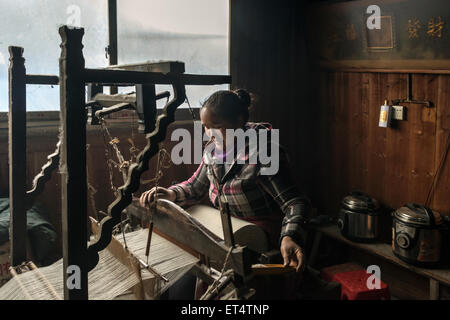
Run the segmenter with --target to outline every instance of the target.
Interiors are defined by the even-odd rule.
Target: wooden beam
[[[176,61],[162,61],[160,62],[149,62],[130,64],[116,65],[112,65],[105,68],[106,69],[117,69],[133,71],[149,72],[174,73],[185,73],[185,66],[184,62]]]
[[[228,205],[226,202],[221,204],[226,206],[226,208],[221,207],[220,209],[220,213],[222,228],[226,247],[233,247],[235,246],[235,242],[232,227],[231,221],[231,217],[229,211]],[[220,198],[221,194],[219,194]],[[220,199],[219,197],[219,201],[221,201]]]
[[[103,107],[110,107],[120,103],[136,104],[136,95],[134,94],[120,94],[110,95],[101,93],[97,93],[93,98],[90,99],[100,104]]]
[[[164,74],[156,72],[145,72],[121,70],[86,69],[83,74],[85,83],[94,83],[106,85],[114,85],[133,86],[136,84],[172,84],[174,79],[179,79],[185,85],[214,85],[231,83],[231,76],[223,75],[208,75],[186,74]]]
[[[23,55],[23,48],[9,46],[10,57],[9,76],[9,184],[10,188],[9,192],[10,200],[10,239],[11,265],[16,266],[26,261],[27,255],[26,251],[27,229],[27,223],[25,195],[26,191],[26,79],[26,72]]]
[[[57,85],[59,84],[59,80],[58,76],[54,75],[32,75],[28,74],[27,76],[26,74],[26,84],[35,85]]]
[[[109,38],[108,47],[108,53],[109,65],[117,65],[118,61],[118,48],[117,25],[117,0],[108,0],[108,40]],[[111,87],[110,93],[115,94],[118,92],[117,87]]]
[[[87,232],[87,192],[86,169],[86,113],[84,108],[85,102],[85,90],[81,72],[85,66],[82,50],[82,38],[85,30],[62,26],[59,30],[62,40],[61,49],[61,56],[59,61],[60,73],[60,109],[62,146],[61,147],[61,186],[63,251],[64,289],[64,299],[76,300],[88,299],[87,241],[88,237]],[[68,285],[68,277],[73,275],[68,273],[68,266],[75,266],[79,267],[80,287]]]
[[[212,266],[220,270],[228,253],[229,248],[224,244],[223,240],[219,238],[178,206],[166,200],[159,200],[157,206],[156,212],[153,216],[154,225],[159,231],[180,243],[188,246],[193,250],[208,257]],[[257,261],[258,255],[252,252],[246,247],[236,246],[232,251],[229,263],[237,274],[245,277],[251,273],[251,265]],[[138,217],[142,217],[146,215],[146,210],[138,205],[134,204],[127,207],[126,212]]]
[[[430,300],[439,300],[440,296],[440,286],[439,281],[431,278],[429,280],[429,288]]]

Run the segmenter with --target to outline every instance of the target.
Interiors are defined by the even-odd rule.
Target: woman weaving
[[[218,187],[228,203],[230,214],[260,226],[267,234],[272,248],[279,248],[283,257],[284,265],[294,267],[298,271],[302,270],[304,266],[303,248],[305,233],[302,227],[306,222],[309,209],[309,201],[298,193],[289,171],[287,156],[281,147],[279,151],[279,168],[275,174],[268,175],[261,174],[262,164],[240,163],[235,160],[240,151],[230,145],[236,141],[226,141],[226,129],[261,130],[271,130],[271,126],[266,123],[254,123],[248,122],[251,98],[247,91],[240,89],[235,91],[218,91],[211,95],[204,103],[200,111],[201,122],[205,129],[206,133],[211,139],[206,145],[201,164],[190,179],[167,188],[158,187],[158,197],[172,201],[181,206],[188,206],[199,202],[209,191],[209,198],[214,207],[219,208]],[[149,204],[155,194],[155,187],[141,194],[140,205],[145,206]],[[244,159],[249,159],[249,146],[246,142],[244,154]],[[226,153],[235,152],[231,157]]]
[[[205,164],[205,157],[216,159],[220,157],[224,159],[230,142],[226,140],[226,129],[241,129],[270,130],[270,126],[266,124],[248,122],[249,113],[248,108],[251,103],[250,95],[244,90],[240,89],[236,91],[218,91],[211,95],[205,102],[200,111],[200,118],[207,134],[211,137],[219,132],[223,138],[223,143],[213,137],[209,143],[214,143],[214,148],[206,148],[201,164],[191,178],[168,188],[158,187],[158,197],[172,201],[182,206],[188,206],[201,200],[208,191],[211,202],[217,209],[218,205],[216,182],[213,180],[226,174],[221,190],[228,201],[230,213],[234,216],[257,224],[266,231],[273,247],[279,246],[285,265],[294,267],[299,271],[303,265],[303,256],[302,247],[304,240],[304,231],[302,226],[306,221],[309,208],[309,203],[307,199],[299,195],[291,178],[285,152],[280,147],[279,156],[279,171],[273,175],[263,175],[257,174],[262,165],[240,164],[235,161],[231,163],[225,160]],[[141,206],[147,206],[155,191],[155,187],[141,195],[140,200]],[[207,170],[209,165],[213,171]]]

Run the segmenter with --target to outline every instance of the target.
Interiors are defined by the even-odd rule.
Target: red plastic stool
[[[369,300],[390,299],[390,295],[388,287],[384,282],[380,281],[380,289],[369,289],[367,286],[367,280],[370,276],[362,266],[358,264],[350,262],[344,264],[327,267],[321,270],[321,278],[326,281],[333,281],[341,283],[341,300]]]
[[[348,263],[331,266],[324,268],[321,271],[321,278],[326,281],[330,282],[332,281],[336,281],[335,278],[336,275],[344,272],[360,270],[364,270],[364,267],[358,264],[351,262]]]
[[[376,288],[372,289],[368,288],[367,283],[367,279],[373,275],[365,271],[367,270],[357,270],[355,271],[350,271],[337,274],[334,277],[334,281],[341,283],[341,300],[390,300],[390,295],[389,290],[387,284],[380,280],[380,288]]]

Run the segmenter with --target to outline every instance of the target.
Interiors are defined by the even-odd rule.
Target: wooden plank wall
[[[378,128],[380,107],[386,100],[406,98],[407,74],[389,73],[355,73],[331,71],[316,71],[308,63],[303,14],[305,9],[303,2],[286,0],[278,1],[251,0],[245,1],[231,0],[230,35],[230,67],[234,88],[243,87],[254,93],[257,99],[250,119],[256,121],[268,121],[280,129],[281,141],[290,151],[293,167],[293,173],[301,188],[307,192],[320,213],[333,215],[337,213],[342,198],[352,190],[359,189],[367,192],[386,206],[395,208],[412,201],[424,203],[435,171],[443,151],[446,137],[450,129],[450,75],[428,74],[412,74],[412,98],[431,100],[436,106],[430,110],[419,105],[408,105],[408,120],[397,123],[395,128]],[[450,157],[448,157],[430,206],[444,214],[450,215]]]
[[[418,104],[407,104],[407,121],[396,121],[395,126],[391,128],[378,127],[380,108],[385,99],[392,100],[406,97],[407,74],[387,73],[323,72],[311,74],[316,90],[318,102],[316,134],[318,148],[315,154],[314,187],[315,202],[323,212],[335,213],[338,209],[340,200],[346,193],[356,189],[365,191],[389,207],[396,208],[408,202],[425,203],[433,177],[443,153],[445,140],[449,134],[448,117],[450,110],[450,102],[448,94],[449,75],[429,74],[412,74],[412,90],[414,99],[432,100],[434,108],[426,108]],[[433,209],[450,216],[450,202],[448,198],[450,191],[450,158],[445,164],[430,205]]]
[[[384,100],[406,98],[406,84],[407,74],[387,73],[354,73],[331,71],[316,71],[308,62],[305,29],[302,16],[305,11],[303,1],[231,0],[230,37],[230,69],[234,88],[245,87],[258,97],[250,120],[272,122],[275,127],[280,129],[282,143],[287,146],[291,154],[293,174],[302,188],[306,191],[321,214],[336,215],[342,197],[352,190],[361,189],[379,199],[384,205],[395,208],[411,201],[424,202],[434,173],[443,150],[446,136],[450,130],[450,75],[412,74],[413,98],[432,100],[436,107],[427,110],[419,105],[408,105],[408,121],[398,122],[395,128],[378,128],[380,107]],[[383,268],[382,278],[392,287],[392,294],[404,299],[427,299],[427,284],[426,280],[366,254],[354,252],[347,258],[365,265],[378,264]],[[445,214],[450,215],[450,158],[447,158],[431,207]],[[389,243],[392,221],[387,211],[382,228],[382,240]],[[338,251],[337,255],[341,256],[345,253]]]
[[[310,134],[313,124],[310,118],[314,108],[308,100],[309,80],[307,73],[306,45],[304,39],[303,19],[304,2],[289,0],[274,1],[258,0],[230,0],[230,73],[232,77],[232,88],[245,88],[254,96],[254,102],[250,114],[250,120],[269,122],[276,128],[280,130],[280,143],[286,147],[290,156],[294,175],[300,189],[306,193],[310,193],[312,184],[312,170],[311,139]]]

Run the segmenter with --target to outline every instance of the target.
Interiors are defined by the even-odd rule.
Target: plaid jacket
[[[309,201],[306,197],[299,194],[289,171],[288,159],[285,151],[280,146],[279,151],[279,171],[273,175],[261,175],[260,171],[263,165],[259,163],[255,164],[249,163],[249,150],[247,141],[245,152],[241,152],[236,155],[229,169],[225,172],[224,165],[215,163],[212,159],[213,151],[205,149],[201,163],[191,178],[168,188],[176,192],[175,203],[185,207],[200,201],[208,191],[210,200],[214,207],[219,208],[218,197],[218,188],[221,188],[224,197],[229,206],[230,213],[236,217],[254,222],[263,221],[269,221],[275,228],[265,228],[273,245],[279,244],[284,236],[290,236],[300,245],[304,244],[305,233],[302,227],[307,221],[307,217],[310,206]],[[246,129],[251,128],[258,130],[271,130],[270,124],[264,123],[246,123]],[[246,163],[240,163],[236,160],[240,159]]]

